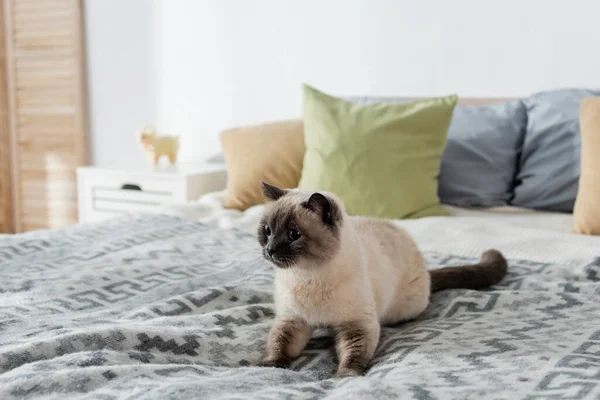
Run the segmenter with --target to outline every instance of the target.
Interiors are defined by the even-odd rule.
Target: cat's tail
[[[485,289],[500,282],[507,273],[508,267],[507,262],[502,253],[495,249],[491,249],[484,252],[481,257],[479,263],[471,265],[457,266],[446,267],[434,270],[430,270],[431,284],[431,293],[433,293],[448,289]]]

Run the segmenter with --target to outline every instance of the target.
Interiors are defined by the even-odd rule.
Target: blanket
[[[166,215],[135,215],[90,225],[0,237],[0,399],[317,399],[483,399],[592,399],[600,397],[600,240],[567,234],[531,232],[483,221],[437,218],[406,222],[406,227],[416,238],[432,268],[474,261],[490,240],[496,241],[509,258],[510,274],[497,286],[487,291],[451,290],[433,295],[429,309],[415,321],[383,328],[373,363],[364,377],[331,379],[337,361],[330,333],[319,329],[290,369],[260,368],[251,365],[263,355],[267,334],[274,317],[272,301],[273,268],[261,259],[255,236],[237,229],[225,229]]]

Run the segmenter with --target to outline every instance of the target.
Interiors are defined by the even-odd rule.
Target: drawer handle
[[[123,184],[121,187],[122,190],[129,190],[142,191],[141,187],[139,185],[131,184]]]

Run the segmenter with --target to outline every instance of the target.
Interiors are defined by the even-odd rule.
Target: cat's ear
[[[288,191],[269,184],[265,182],[261,181],[263,192],[264,197],[269,200],[274,201],[278,200],[280,198],[285,195]]]
[[[328,225],[334,225],[341,217],[341,213],[339,208],[335,202],[331,199],[324,195],[317,192],[312,194],[308,200],[303,204],[307,209],[311,210],[320,214],[323,222]]]

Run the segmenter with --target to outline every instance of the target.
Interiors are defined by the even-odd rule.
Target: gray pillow
[[[448,133],[447,145],[442,157],[438,191],[440,199],[443,203],[464,207],[490,207],[508,205],[513,195],[514,181],[526,126],[526,111],[523,103],[519,100],[480,106],[456,106]]]
[[[514,198],[511,203],[516,206],[527,208],[565,212],[572,212],[577,193],[580,170],[580,153],[581,141],[579,127],[579,106],[582,98],[590,96],[600,96],[600,90],[593,90],[574,88],[567,88],[536,93],[524,99],[528,116],[527,128],[517,178]]]
[[[442,157],[438,186],[438,193],[441,203],[464,207],[490,207],[507,205],[512,197],[520,150],[523,143],[526,124],[526,110],[522,101],[516,100],[482,106],[456,106],[448,133],[447,145]],[[360,103],[387,102],[402,102],[407,100],[393,98],[371,97],[353,97],[348,100]]]

